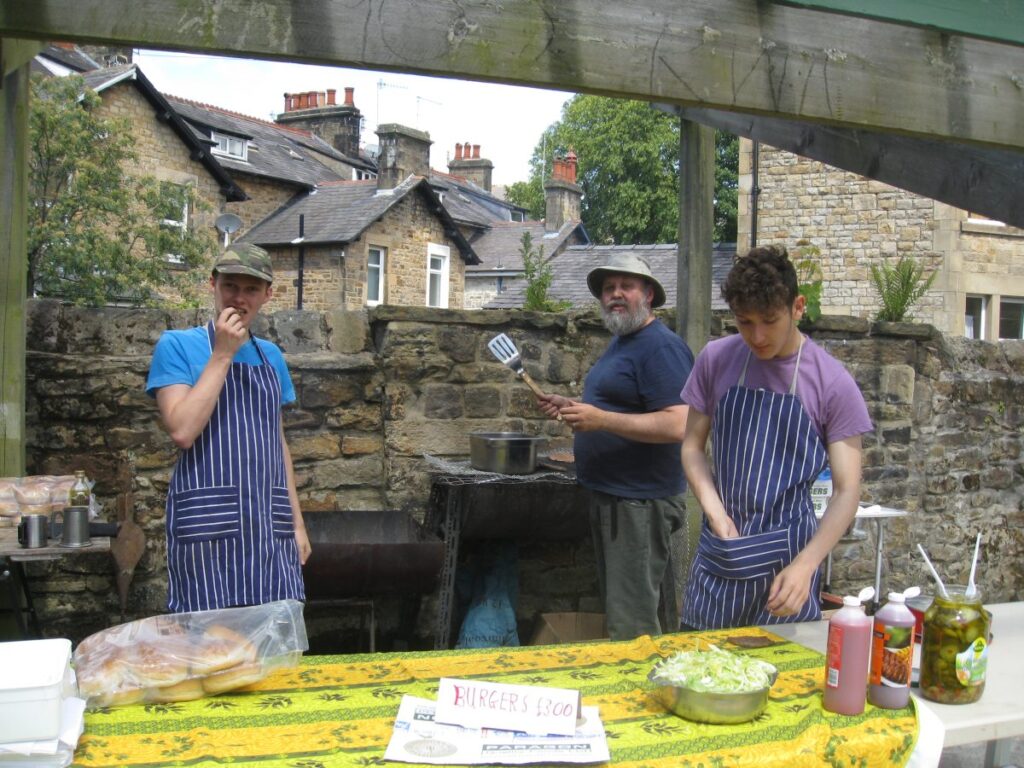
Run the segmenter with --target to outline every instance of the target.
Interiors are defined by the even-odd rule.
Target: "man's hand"
[[[537,396],[536,400],[538,407],[549,419],[557,419],[561,409],[570,405],[574,402],[568,398],[555,394],[546,394],[542,396]]]
[[[242,321],[240,312],[235,307],[225,307],[221,312],[215,323],[215,335],[214,352],[225,355],[232,359],[236,353],[248,339],[248,331]]]
[[[705,513],[711,531],[718,537],[724,539],[735,538],[739,537],[739,532],[733,520],[724,511],[723,507],[720,514],[709,514],[706,510]]]
[[[296,526],[295,533],[296,541],[300,563],[302,566],[306,563],[312,551],[307,532],[304,525]]]
[[[778,573],[773,581],[769,591],[766,608],[773,616],[783,617],[794,615],[806,604],[809,596],[811,580],[815,569],[807,569],[799,560],[795,561]]]
[[[585,432],[604,429],[604,411],[592,405],[571,401],[566,405],[558,409],[565,423],[575,431]]]

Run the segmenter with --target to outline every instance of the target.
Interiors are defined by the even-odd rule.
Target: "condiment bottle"
[[[920,595],[920,589],[915,586],[901,592],[889,592],[887,603],[874,614],[871,662],[868,692],[868,700],[875,706],[891,709],[903,708],[908,705],[913,661],[915,616],[906,604],[906,600]]]
[[[968,599],[965,586],[946,585],[946,595],[937,590],[931,605],[925,613],[921,657],[920,691],[925,698],[945,704],[971,703],[978,700],[983,693],[987,666],[990,616],[982,606],[980,592]]]
[[[865,705],[869,659],[872,630],[872,619],[866,615],[862,603],[874,596],[874,587],[866,587],[856,596],[844,596],[843,605],[830,619],[828,637],[823,705],[826,710],[842,715],[856,715],[863,712]]]
[[[89,506],[90,503],[91,489],[87,480],[84,470],[76,470],[74,482],[69,491],[69,506]]]

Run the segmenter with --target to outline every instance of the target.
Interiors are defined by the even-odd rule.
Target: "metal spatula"
[[[536,384],[525,370],[518,350],[514,343],[507,335],[502,333],[492,339],[488,344],[488,348],[497,359],[516,373],[536,395],[543,397],[546,393]]]

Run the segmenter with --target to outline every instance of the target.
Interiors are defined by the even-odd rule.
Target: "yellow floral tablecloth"
[[[160,766],[237,766],[243,768],[322,768],[381,765],[401,696],[408,694],[434,699],[440,677],[480,678],[508,683],[580,689],[584,704],[597,705],[606,730],[613,765],[641,768],[692,766],[903,766],[915,746],[917,723],[913,705],[901,710],[868,709],[859,717],[838,716],[821,709],[823,656],[756,628],[647,637],[627,642],[433,652],[304,657],[300,667],[282,670],[244,691],[180,704],[137,705],[88,712],[73,764],[82,768]],[[766,711],[753,722],[736,725],[708,725],[689,722],[664,711],[646,677],[656,659],[709,642],[770,661],[781,670]],[[749,638],[764,638],[772,644],[748,649]]]

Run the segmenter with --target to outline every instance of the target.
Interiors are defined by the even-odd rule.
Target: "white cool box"
[[[71,643],[69,639],[47,639],[41,640],[0,643],[0,743],[57,739],[60,732],[62,701],[66,697],[75,695],[74,675],[70,667]]]

